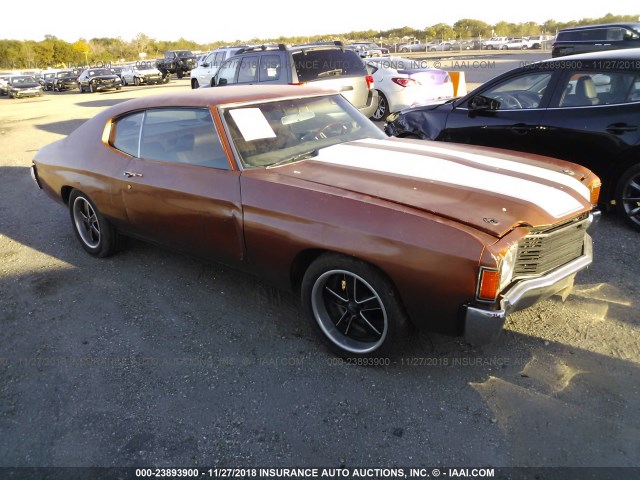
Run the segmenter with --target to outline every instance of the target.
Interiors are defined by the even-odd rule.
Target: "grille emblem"
[[[490,218],[487,217],[483,218],[483,221],[488,224],[494,225],[498,225],[499,223],[499,221],[493,218]]]

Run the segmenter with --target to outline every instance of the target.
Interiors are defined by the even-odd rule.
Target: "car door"
[[[538,138],[538,128],[552,92],[552,87],[556,80],[552,71],[521,71],[505,79],[498,80],[479,90],[454,107],[447,118],[446,127],[438,139],[453,142],[490,146],[528,152],[535,151]],[[478,107],[484,103],[483,109]]]
[[[542,136],[538,151],[543,154],[559,157],[586,166],[604,179],[613,177],[620,167],[618,164],[633,147],[640,145],[640,74],[633,71],[588,69],[590,70],[568,70],[564,72],[549,107],[545,113],[541,122],[541,130]]]
[[[240,192],[239,171],[232,169],[221,145],[208,108],[159,108],[137,113],[141,118],[141,130],[138,141],[131,139],[129,146],[117,141],[118,123],[113,145],[123,151],[130,150],[132,155],[122,175],[124,204],[130,231],[147,239],[172,246],[231,265],[237,264],[242,260],[244,249]]]
[[[238,72],[242,57],[233,57],[222,63],[220,67],[215,75],[213,83],[214,86],[223,86],[237,83]]]

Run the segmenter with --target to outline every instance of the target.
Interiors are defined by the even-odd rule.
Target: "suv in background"
[[[196,67],[196,57],[191,51],[185,50],[166,51],[164,58],[158,61],[157,62],[156,66],[162,73],[164,81],[168,83],[169,75],[175,73],[178,79],[183,78],[184,74],[189,72]]]
[[[559,31],[556,40],[553,44],[552,49],[552,57],[558,57],[562,56],[595,51],[631,48],[640,48],[640,23],[613,23],[607,24],[593,25],[563,29]]]
[[[307,83],[328,88],[338,91],[367,117],[371,117],[378,105],[378,94],[374,87],[373,77],[369,75],[362,60],[356,51],[347,48],[340,42],[287,46],[283,44],[251,47],[243,48],[234,56],[222,63],[212,81],[212,86],[221,86],[243,84],[286,84],[303,85]]]
[[[214,50],[205,55],[203,59],[198,66],[191,71],[191,88],[193,89],[212,86],[212,80],[223,61],[234,55],[243,48],[247,48],[246,44],[242,46],[228,47],[222,47]]]

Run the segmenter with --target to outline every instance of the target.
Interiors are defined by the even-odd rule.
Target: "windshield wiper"
[[[283,159],[268,166],[265,168],[272,168],[286,164],[291,163],[298,161],[303,160],[317,156],[319,152],[318,149],[315,149],[310,151],[305,152]]]

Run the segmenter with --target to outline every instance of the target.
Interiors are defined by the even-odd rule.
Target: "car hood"
[[[578,179],[562,171],[567,169],[567,162],[546,163],[538,156],[522,156],[513,152],[495,149],[481,149],[460,145],[402,139],[375,140],[367,139],[342,144],[322,149],[312,159],[276,168],[281,174],[408,206],[471,226],[500,238],[518,225],[540,227],[555,224],[590,210],[589,191]]]
[[[112,75],[96,75],[88,78],[87,80],[112,80],[119,79],[120,77],[114,74]]]
[[[161,75],[161,73],[158,69],[154,68],[150,68],[146,69],[139,69],[134,73],[145,75],[152,75],[156,74]]]

